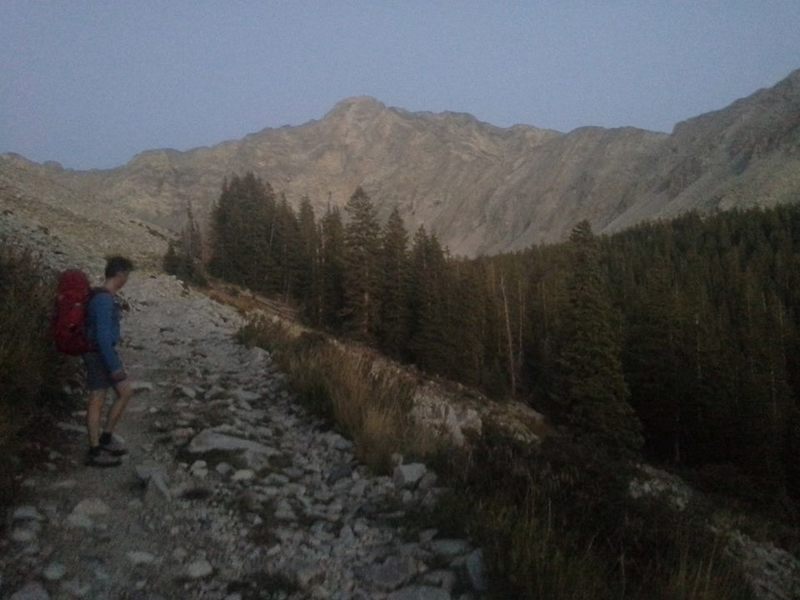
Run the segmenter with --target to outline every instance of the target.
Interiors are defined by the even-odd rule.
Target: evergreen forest
[[[181,242],[172,246],[164,263],[171,272],[202,279],[202,272],[294,304],[307,324],[366,344],[426,372],[478,388],[495,399],[514,398],[530,404],[579,441],[614,457],[639,457],[686,472],[698,473],[739,495],[776,498],[800,497],[800,339],[800,207],[791,205],[702,215],[692,211],[670,221],[644,223],[613,235],[595,235],[587,221],[576,224],[568,241],[507,254],[469,259],[450,255],[434,233],[423,227],[409,232],[396,208],[382,223],[369,196],[359,187],[342,210],[334,206],[318,216],[306,197],[296,210],[267,183],[250,173],[225,180],[204,241],[191,213]]]

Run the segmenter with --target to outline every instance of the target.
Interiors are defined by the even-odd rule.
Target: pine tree
[[[613,316],[610,302],[598,261],[597,244],[587,220],[576,225],[571,234],[572,266],[569,281],[565,323],[559,360],[560,388],[555,393],[565,421],[576,434],[587,442],[604,448],[614,455],[629,455],[638,451],[642,445],[641,426],[628,401],[629,392],[623,376],[618,343],[611,325]]]
[[[402,218],[396,206],[389,217],[383,231],[381,259],[381,301],[379,317],[379,337],[381,349],[390,355],[397,357],[402,355],[408,341],[408,317],[409,269],[407,251],[408,238]]]
[[[452,262],[452,290],[450,294],[450,303],[447,338],[451,341],[452,355],[450,377],[469,385],[477,386],[483,382],[485,367],[484,344],[486,334],[486,316],[487,292],[480,264],[462,260]]]
[[[410,306],[411,338],[408,346],[415,362],[424,369],[441,374],[446,374],[450,368],[453,355],[451,343],[447,336],[448,332],[446,301],[449,285],[449,277],[444,252],[436,236],[427,234],[422,225],[415,234],[412,255],[411,299]]]
[[[345,227],[345,279],[344,284],[345,300],[342,316],[345,329],[355,337],[362,340],[372,340],[376,332],[379,303],[379,273],[380,229],[372,202],[360,186],[351,197],[346,206],[348,221]]]
[[[268,289],[272,273],[269,243],[271,239],[269,233],[271,225],[270,212],[274,202],[274,193],[268,183],[264,183],[250,172],[243,177],[234,176],[224,183],[222,192],[212,214],[212,225],[214,244],[211,266],[212,272],[218,276],[258,291]]]
[[[302,269],[303,257],[301,253],[302,242],[301,244],[299,224],[296,215],[285,197],[282,193],[280,199],[277,203],[275,217],[275,235],[272,252],[277,269],[279,285],[276,291],[282,295],[284,301],[288,302],[290,298],[296,298],[297,296],[295,288]]]
[[[306,195],[301,201],[298,219],[299,236],[297,281],[295,288],[295,297],[301,303],[306,320],[313,324],[319,324],[321,319],[320,308],[321,298],[319,264],[320,259],[319,255],[320,241],[313,208],[309,199]]]
[[[341,213],[338,207],[332,207],[326,214],[322,220],[321,229],[321,271],[320,275],[321,283],[321,318],[323,323],[331,329],[340,329],[341,325],[340,316],[343,310],[344,302],[345,239]]]

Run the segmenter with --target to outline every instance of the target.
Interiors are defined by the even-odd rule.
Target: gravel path
[[[434,474],[422,465],[399,465],[392,478],[373,476],[353,458],[351,442],[328,430],[298,407],[267,352],[238,345],[232,337],[242,320],[233,310],[185,288],[174,278],[137,271],[123,291],[131,306],[123,321],[122,355],[138,390],[117,431],[131,450],[121,467],[100,470],[82,466],[86,446],[82,410],[58,425],[69,434],[69,443],[54,442],[49,461],[23,481],[23,497],[7,516],[7,537],[0,540],[0,597],[17,600],[39,598],[157,599],[162,598],[363,598],[420,599],[477,598],[486,586],[481,552],[465,540],[444,538],[420,525],[417,513],[434,505],[441,492]]]

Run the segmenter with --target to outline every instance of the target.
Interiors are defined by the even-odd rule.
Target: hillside
[[[560,240],[579,219],[588,218],[596,231],[612,232],[646,219],[671,217],[692,208],[707,210],[796,202],[800,188],[800,69],[771,88],[761,90],[725,108],[679,123],[670,135],[631,128],[584,127],[565,133],[522,125],[502,129],[479,121],[467,114],[412,112],[386,106],[373,98],[353,98],[342,101],[320,120],[257,132],[242,139],[182,152],[167,149],[142,152],[121,168],[98,171],[70,171],[50,162],[40,165],[13,154],[0,155],[0,190],[49,190],[71,211],[88,202],[144,222],[176,230],[182,223],[185,201],[192,200],[197,215],[206,216],[225,176],[250,170],[269,182],[295,205],[306,194],[320,212],[329,202],[342,206],[356,187],[362,184],[384,218],[396,204],[410,229],[425,223],[457,254],[474,255],[520,249],[537,242]]]

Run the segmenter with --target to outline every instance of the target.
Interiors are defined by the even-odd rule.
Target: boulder
[[[426,466],[421,463],[413,463],[405,465],[399,465],[394,469],[393,478],[395,485],[399,488],[414,488],[427,472]]]

